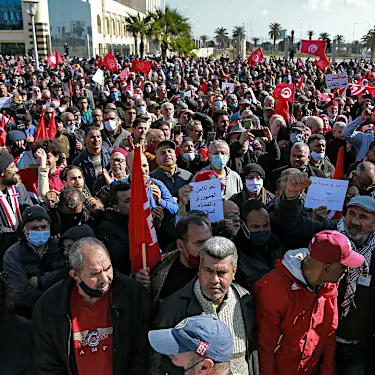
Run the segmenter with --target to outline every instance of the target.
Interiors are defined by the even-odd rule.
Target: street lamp
[[[37,47],[36,31],[35,26],[35,17],[37,12],[38,4],[38,0],[22,0],[25,6],[26,11],[31,17],[32,28],[33,40],[34,53],[35,63],[35,67],[36,71],[39,71],[39,61]]]

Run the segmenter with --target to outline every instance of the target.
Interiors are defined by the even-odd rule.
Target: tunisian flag
[[[115,73],[118,69],[116,60],[114,56],[113,56],[111,52],[108,52],[108,53],[103,62],[103,66],[112,73]]]
[[[303,84],[305,80],[305,75],[303,74],[300,79],[296,86],[298,90],[302,90]]]
[[[45,117],[44,119],[45,112],[44,107],[41,114],[40,120],[35,133],[34,141],[36,141],[39,139],[44,138],[48,138],[48,135],[45,122]]]
[[[276,104],[274,114],[277,114],[282,116],[287,123],[290,119],[289,107],[288,103],[289,102],[284,99],[279,99]]]
[[[295,87],[294,84],[285,84],[277,83],[276,87],[273,93],[274,98],[287,101],[293,104],[294,102]]]
[[[152,62],[148,62],[140,60],[133,60],[132,63],[131,71],[134,72],[140,72],[146,74],[148,74],[152,68]]]
[[[264,56],[261,49],[259,48],[256,50],[249,56],[248,61],[248,62],[251,67],[254,67],[264,60]]]
[[[147,267],[151,268],[157,264],[161,259],[161,255],[157,239],[156,231],[154,225],[145,186],[141,165],[140,147],[134,148],[134,158],[131,179],[130,217],[129,224],[130,257],[131,263],[131,268],[132,272],[136,272]]]
[[[56,113],[52,112],[52,116],[49,123],[48,130],[47,129],[48,138],[55,138],[56,136],[57,129],[56,126],[55,118],[55,114]]]
[[[47,58],[47,62],[48,62],[51,68],[51,69],[55,69],[59,63],[61,63],[64,61],[62,56],[61,56],[57,50],[54,50],[52,54]]]
[[[314,62],[314,65],[318,67],[318,68],[324,72],[325,72],[327,68],[330,64],[330,62],[327,57],[325,53],[324,53],[319,60]]]
[[[303,53],[320,57],[324,54],[325,54],[326,44],[326,40],[301,40],[300,48],[300,52]]]

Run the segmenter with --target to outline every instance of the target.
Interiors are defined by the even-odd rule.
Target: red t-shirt
[[[113,329],[112,322],[110,318],[111,300],[111,291],[99,299],[95,305],[88,304],[79,294],[77,288],[74,288],[70,298],[72,319],[72,326],[74,345],[76,363],[79,375],[112,375],[112,341]]]

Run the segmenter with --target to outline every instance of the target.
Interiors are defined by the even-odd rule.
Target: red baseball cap
[[[323,263],[333,263],[338,262],[350,268],[357,268],[361,267],[365,260],[363,256],[352,250],[351,245],[347,237],[338,231],[328,230],[324,230],[315,235],[310,242],[310,256],[316,260]]]
[[[200,172],[199,172],[196,176],[193,182],[196,182],[207,181],[207,180],[219,178],[218,174],[215,171],[211,170],[205,170]],[[221,181],[221,186],[225,186],[224,185]]]

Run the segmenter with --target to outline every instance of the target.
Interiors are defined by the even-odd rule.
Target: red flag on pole
[[[248,61],[249,65],[253,67],[254,67],[259,64],[259,63],[263,61],[264,57],[264,56],[261,49],[259,48],[256,50],[249,56]]]
[[[289,107],[288,103],[289,102],[284,99],[279,99],[276,104],[274,114],[277,114],[282,116],[287,123],[290,119]]]
[[[44,117],[45,113],[44,108],[43,108],[39,123],[36,130],[34,140],[35,141],[42,138],[48,138],[48,135],[45,123],[45,121]]]
[[[55,138],[56,136],[57,129],[56,126],[55,118],[55,114],[56,113],[52,112],[52,116],[49,123],[47,134],[48,134],[48,138]]]
[[[134,89],[133,82],[131,79],[127,86],[123,89],[123,93],[124,92],[128,91],[131,95],[132,97],[134,94]]]
[[[145,80],[143,76],[141,76],[139,80],[138,88],[142,89],[143,87],[143,83],[144,85]]]
[[[118,69],[117,63],[115,58],[110,51],[108,53],[103,62],[103,66],[112,73],[115,73]]]
[[[148,62],[140,60],[133,60],[132,63],[131,71],[134,72],[139,72],[143,73],[148,74],[152,68],[152,62]]]
[[[46,61],[47,61],[52,69],[55,69],[59,63],[60,63],[64,61],[62,56],[61,56],[57,50],[54,50],[52,54],[48,57]]]
[[[118,77],[122,79],[120,80],[122,80],[126,81],[129,75],[129,71],[127,67],[126,69],[123,69],[120,73]]]
[[[345,147],[343,146],[342,145],[339,149],[337,156],[337,160],[335,168],[335,173],[334,171],[333,179],[344,180],[345,171],[344,164],[344,159]]]
[[[209,87],[207,82],[204,82],[201,86],[199,90],[200,91],[204,93],[206,95],[208,91],[208,89]]]
[[[324,53],[319,60],[314,62],[314,65],[318,67],[318,68],[324,72],[325,72],[327,68],[330,64],[330,62],[327,57],[325,53]]]
[[[16,71],[18,74],[21,74],[22,65],[23,61],[23,59],[24,58],[20,57],[17,64]]]
[[[282,99],[287,101],[293,104],[294,102],[295,87],[294,84],[285,84],[277,83],[276,87],[273,93],[274,98],[277,99]]]
[[[140,147],[134,148],[134,158],[131,179],[130,217],[129,224],[130,253],[131,267],[132,272],[137,272],[141,269],[152,268],[161,260],[161,255],[154,226],[148,199],[141,166],[141,160]]]
[[[325,54],[326,44],[326,40],[301,40],[300,47],[300,52],[303,53],[320,57],[324,55]]]
[[[305,75],[303,74],[300,79],[296,87],[297,87],[298,90],[302,90],[302,87],[305,80]]]
[[[103,59],[100,55],[99,58],[98,58],[96,66],[99,68],[103,65]]]

